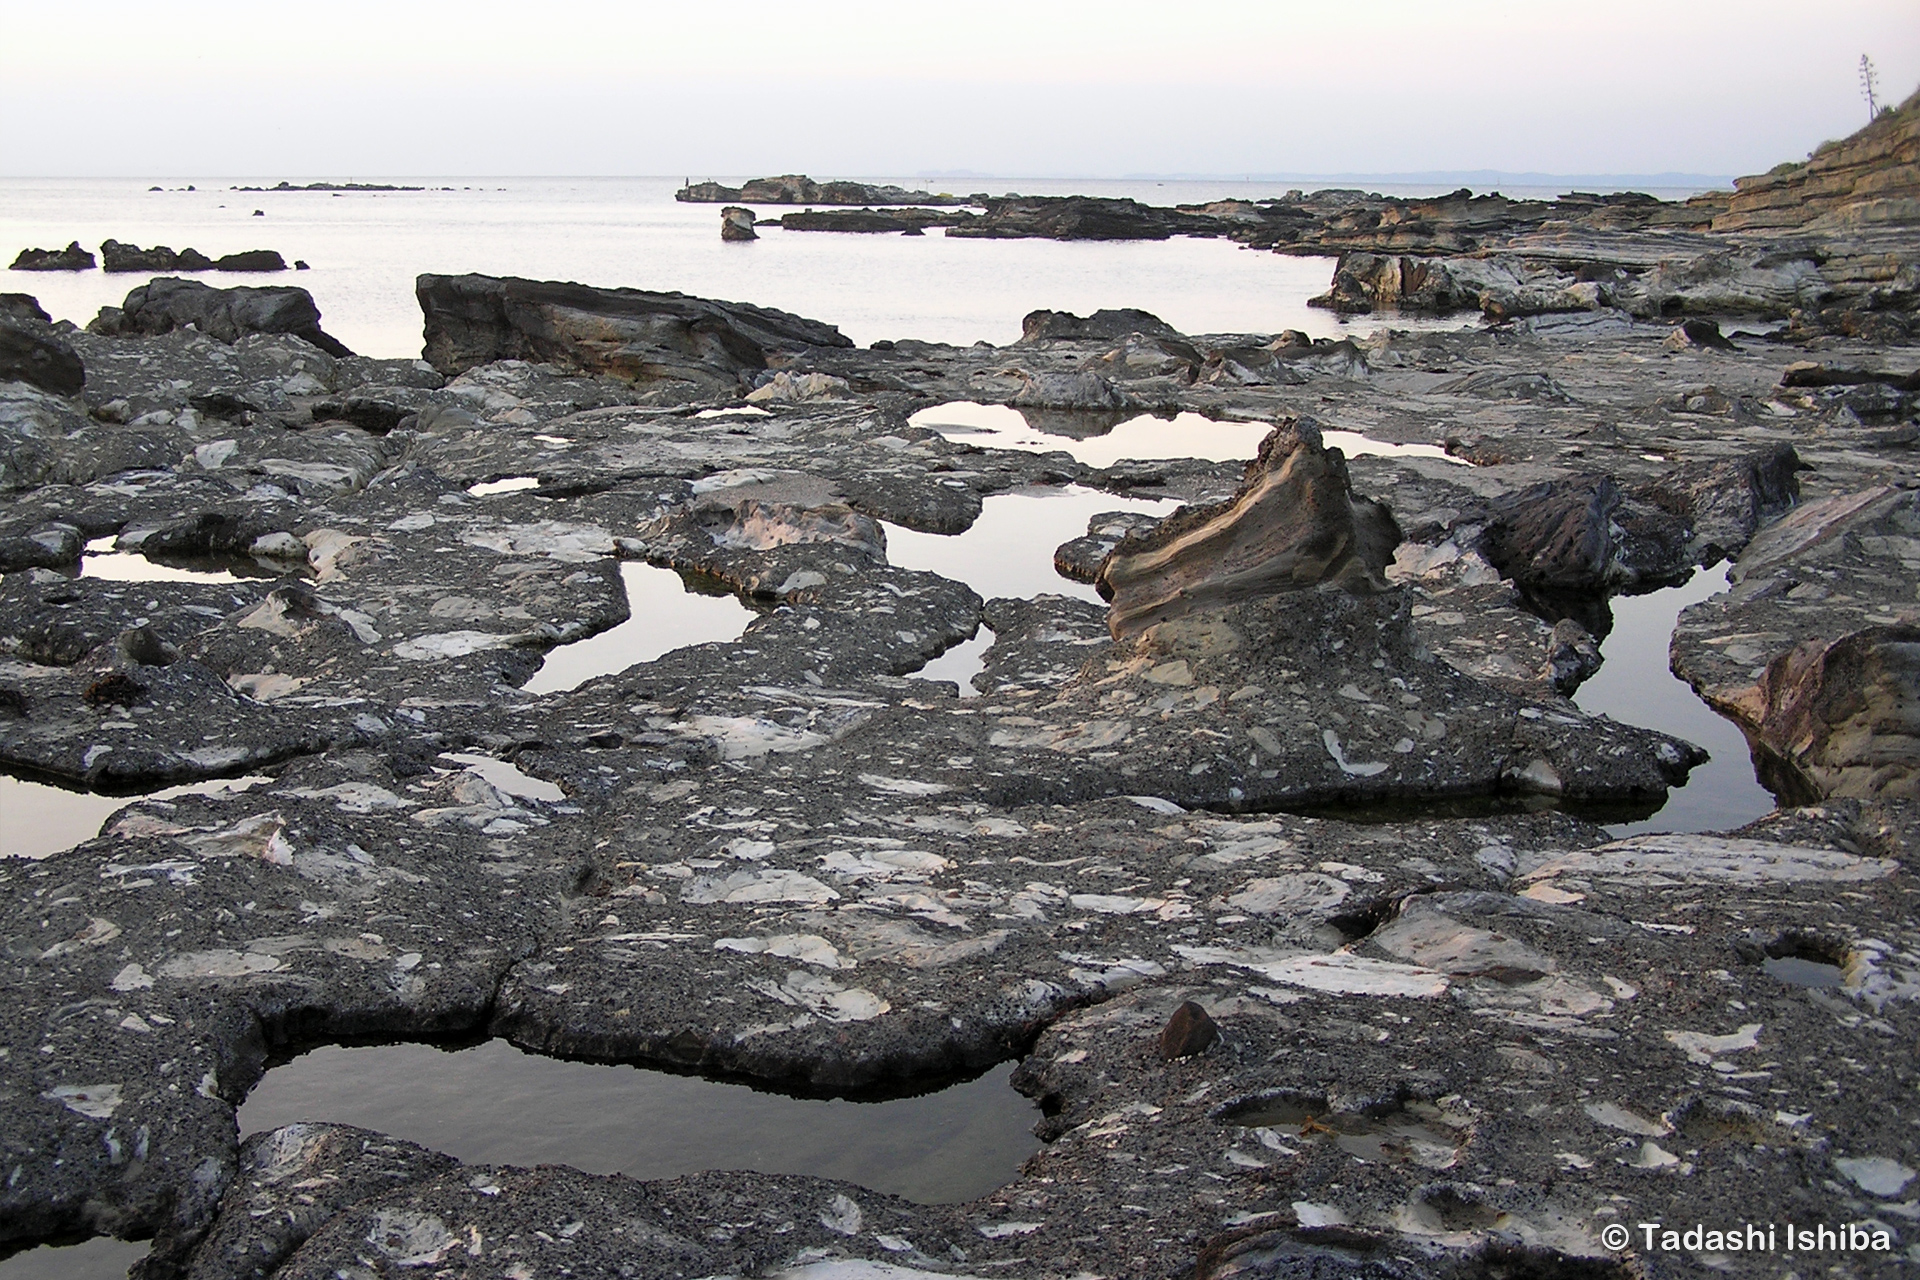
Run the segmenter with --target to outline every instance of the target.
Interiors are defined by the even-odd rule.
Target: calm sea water
[[[1103,307],[1140,306],[1188,333],[1274,333],[1289,327],[1326,337],[1346,331],[1340,319],[1304,305],[1330,283],[1333,259],[1288,257],[1202,239],[1116,243],[948,239],[936,228],[923,237],[765,231],[757,243],[723,244],[717,206],[675,202],[680,177],[617,179],[388,179],[429,190],[385,193],[240,192],[235,185],[273,185],[264,179],[0,179],[0,263],[25,247],[98,246],[104,239],[220,254],[269,247],[313,269],[276,276],[203,275],[212,284],[295,282],[315,295],[326,329],[359,353],[387,358],[419,355],[422,325],[412,289],[416,274],[470,272],[668,290],[777,307],[832,323],[861,345],[883,338],[1005,344],[1019,337],[1021,316],[1040,307],[1085,313]],[[1285,184],[1234,182],[1046,182],[969,179],[961,189],[1126,196],[1161,205],[1281,195]],[[6,273],[0,290],[32,293],[54,317],[83,324],[146,277],[82,273]]]

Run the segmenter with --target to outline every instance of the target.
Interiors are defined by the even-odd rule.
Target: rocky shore
[[[1183,334],[1145,312],[1032,313],[1011,345],[851,344],[829,324],[739,302],[474,275],[419,277],[423,360],[366,359],[333,341],[306,291],[153,279],[85,329],[53,324],[22,294],[0,307],[0,764],[17,775],[136,795],[93,839],[41,860],[0,859],[7,1004],[0,1014],[0,1249],[103,1233],[154,1241],[143,1277],[589,1276],[1398,1278],[1780,1276],[1780,1257],[1643,1243],[1637,1224],[1846,1223],[1887,1244],[1793,1263],[1803,1273],[1896,1277],[1914,1266],[1920,1141],[1912,1122],[1920,946],[1913,908],[1920,815],[1920,532],[1911,225],[1902,233],[1802,228],[1821,279],[1768,338],[1720,332],[1751,300],[1724,280],[1787,267],[1722,248],[1728,273],[1648,267],[1577,309],[1513,307],[1487,328],[1315,342],[1301,335]],[[316,1044],[492,1035],[544,1054],[742,1079],[805,1095],[897,1094],[1014,1060],[1046,1144],[1005,1188],[969,1204],[923,1205],[820,1179],[718,1171],[663,1182],[468,1163],[363,1129],[304,1123],[240,1141],[234,1113],[274,1057]],[[1682,614],[1673,667],[1746,733],[1780,808],[1737,830],[1615,837],[1601,824],[1651,813],[1703,758],[1697,746],[1577,706],[1616,598],[1728,560],[1733,588]],[[959,580],[893,563],[886,528],[959,536],[995,501],[1068,485],[1184,503],[1173,515],[1096,515],[1083,538],[1031,551],[1103,595],[985,599]],[[720,584],[757,606],[742,632],[542,695],[523,689],[547,653],[628,619],[621,566],[639,560]],[[1182,412],[1270,427],[1251,461],[1079,459],[954,441],[911,416],[950,401],[1013,407],[1055,435],[1096,436],[1124,417]],[[1637,201],[1593,202],[1634,262],[1759,231],[1669,228]],[[106,542],[157,563],[246,571],[161,585],[78,572]],[[968,693],[914,673],[986,628],[993,637]],[[515,795],[441,758],[448,751],[506,759],[562,797]],[[137,798],[166,784],[248,773],[264,780],[234,793]],[[1849,286],[1880,252],[1895,284]]]

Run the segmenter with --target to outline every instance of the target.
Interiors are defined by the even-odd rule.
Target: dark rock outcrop
[[[832,326],[776,310],[669,293],[470,275],[456,277],[421,275],[415,289],[425,317],[425,359],[448,376],[503,358],[547,362],[575,371],[613,376],[633,383],[686,382],[705,394],[734,393],[742,388],[742,375],[767,368],[769,352],[817,347],[850,348],[853,344]]]
[[[1799,498],[1798,472],[1807,469],[1792,446],[1783,444],[1739,457],[1683,464],[1639,494],[1663,509],[1685,520],[1691,528],[1690,559],[1704,566],[1741,553],[1761,525],[1784,514]]]
[[[72,347],[43,322],[0,317],[0,381],[21,381],[58,395],[78,395],[84,386],[85,372],[81,359]]]
[[[955,206],[969,203],[966,197],[907,190],[894,185],[879,185],[848,181],[817,182],[803,174],[752,179],[737,189],[715,182],[690,183],[675,193],[676,201],[697,203],[726,203],[824,205],[902,205]]]
[[[178,278],[160,277],[130,291],[121,308],[104,308],[87,329],[102,336],[155,336],[191,326],[229,345],[250,334],[284,334],[303,339],[331,356],[346,357],[353,353],[320,328],[320,312],[307,290],[291,286],[218,288]]]
[[[97,265],[94,255],[81,247],[77,241],[73,241],[63,250],[47,250],[36,248],[22,249],[10,266],[11,270],[46,271],[77,271],[91,269]]]
[[[248,273],[260,273],[281,272],[290,269],[282,256],[277,250],[256,249],[227,255],[215,260],[212,269],[225,272]]]
[[[51,317],[38,303],[32,295],[21,293],[0,293],[0,319],[19,321],[36,321],[40,323],[51,323]]]
[[[1071,341],[1124,339],[1133,334],[1155,337],[1180,338],[1178,331],[1153,314],[1138,308],[1101,309],[1084,318],[1068,312],[1036,310],[1023,317],[1021,343],[1031,343],[1058,339]]]
[[[1110,603],[1109,628],[1116,640],[1190,613],[1325,584],[1337,584],[1362,594],[1385,589],[1384,570],[1402,536],[1386,507],[1353,495],[1342,453],[1323,447],[1318,426],[1307,418],[1277,427],[1262,444],[1239,492],[1225,503],[1180,511],[1143,536],[1123,541],[1104,562],[1095,585]]]
[[[110,273],[174,272],[178,271],[199,272],[213,269],[215,265],[212,259],[190,247],[177,253],[163,244],[146,249],[109,238],[100,246],[105,270]]]
[[[1685,521],[1653,505],[1629,496],[1608,476],[1589,476],[1541,483],[1494,500],[1480,550],[1487,560],[1524,589],[1545,594],[1594,594],[1627,587],[1664,583],[1684,576],[1689,565]]]

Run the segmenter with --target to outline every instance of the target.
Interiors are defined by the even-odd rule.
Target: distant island
[[[322,192],[410,192],[428,190],[424,187],[387,184],[315,182],[303,185],[292,184],[284,180],[272,187],[249,186],[234,186],[229,189],[238,192],[286,192],[299,191]]]
[[[967,197],[907,190],[893,185],[878,185],[849,181],[817,182],[804,175],[791,174],[774,177],[756,178],[735,189],[716,182],[688,183],[674,195],[679,202],[708,203],[789,204],[841,206],[899,206],[908,205],[951,207],[976,203],[984,197]]]

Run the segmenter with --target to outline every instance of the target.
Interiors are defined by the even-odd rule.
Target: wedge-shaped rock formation
[[[1843,140],[1822,145],[1805,163],[1781,165],[1765,174],[1738,179],[1727,209],[1712,221],[1714,231],[1809,227],[1838,230],[1881,224],[1920,224],[1920,92],[1914,93],[1898,109],[1884,113],[1865,128]]]
[[[415,286],[425,319],[425,359],[448,377],[496,360],[513,359],[552,363],[570,371],[610,375],[634,383],[681,382],[705,392],[733,394],[743,387],[743,375],[767,368],[770,351],[853,345],[836,327],[773,309],[703,299],[677,293],[595,288],[576,284],[469,275],[453,277],[422,274]]]
[[[91,332],[105,336],[156,336],[192,326],[229,345],[250,334],[286,334],[303,339],[333,357],[348,357],[354,353],[320,328],[320,312],[307,290],[293,286],[217,288],[176,277],[160,277],[130,291],[120,308],[104,308],[88,327]]]
[[[1381,504],[1353,497],[1342,452],[1324,447],[1317,424],[1304,418],[1278,427],[1263,443],[1238,494],[1225,503],[1178,513],[1143,538],[1122,543],[1102,568],[1096,586],[1111,603],[1109,627],[1116,640],[1185,614],[1333,582],[1362,594],[1385,588],[1384,570],[1402,536],[1389,511]]]

